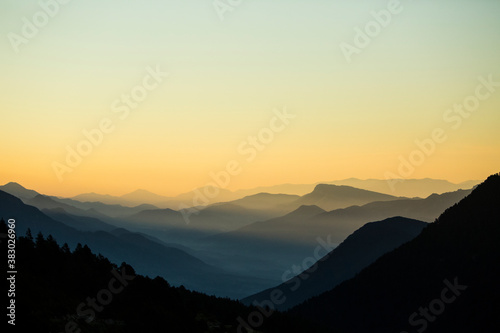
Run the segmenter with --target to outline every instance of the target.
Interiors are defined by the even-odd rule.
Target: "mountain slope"
[[[446,211],[413,240],[380,258],[354,278],[323,294],[291,310],[294,314],[301,314],[347,333],[352,332],[358,333],[401,332],[497,332],[500,325],[500,305],[499,300],[500,260],[500,174],[491,176],[467,197]]]
[[[353,233],[336,248],[326,256],[320,259],[317,264],[295,277],[291,277],[293,272],[289,270],[282,276],[289,279],[278,286],[248,297],[242,300],[243,303],[249,305],[256,301],[260,303],[270,299],[270,295],[278,290],[284,295],[284,303],[275,305],[278,310],[286,310],[301,303],[307,299],[332,289],[341,282],[353,277],[363,269],[382,255],[392,250],[417,236],[428,224],[424,222],[400,217],[395,217],[381,221],[368,223]]]

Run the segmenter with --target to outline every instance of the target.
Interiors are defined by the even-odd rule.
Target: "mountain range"
[[[102,231],[109,232],[114,228],[123,228],[143,236],[154,242],[180,249],[206,263],[236,275],[244,275],[255,279],[256,283],[247,284],[247,290],[263,287],[260,278],[269,288],[281,281],[282,272],[309,255],[318,244],[318,240],[329,243],[327,253],[357,229],[369,222],[399,216],[431,222],[445,209],[471,192],[466,190],[438,195],[432,195],[425,199],[396,197],[342,185],[316,185],[312,192],[302,196],[283,194],[259,193],[230,202],[213,204],[198,210],[186,220],[183,212],[170,209],[158,209],[153,206],[142,205],[131,207],[93,202],[80,202],[75,200],[44,196],[34,191],[28,190],[17,184],[10,183],[1,188],[15,191],[27,204],[35,206],[54,219],[81,231],[92,232]],[[113,217],[102,212],[113,212]],[[329,211],[325,209],[343,207]],[[246,293],[237,291],[238,296]]]
[[[154,298],[160,316],[173,314],[201,324],[189,330],[209,332],[294,331],[361,333],[368,332],[495,332],[500,323],[497,318],[500,289],[496,286],[500,273],[497,263],[500,258],[500,174],[495,174],[473,189],[455,189],[450,192],[431,194],[424,198],[398,196],[343,184],[317,184],[307,193],[255,193],[228,201],[193,207],[193,212],[187,220],[185,212],[149,203],[125,206],[123,201],[108,203],[47,196],[12,182],[0,187],[0,218],[16,220],[17,236],[28,235],[20,240],[20,247],[31,253],[24,260],[32,263],[23,270],[40,276],[48,291],[52,289],[41,264],[51,250],[53,259],[68,263],[72,255],[77,261],[85,257],[104,268],[113,263],[126,262],[119,267],[128,270],[131,264],[137,273],[145,275],[133,293],[136,300],[147,289],[149,293],[156,288],[159,295],[173,295],[193,304],[176,311],[162,308],[160,298]],[[104,314],[108,319],[93,327],[76,318],[88,331],[120,331],[120,322],[127,322],[127,327],[138,327],[135,315],[124,315],[125,308],[119,306]],[[53,313],[53,320],[64,323],[71,308],[62,294],[55,296],[57,308],[38,302]],[[408,193],[423,184],[444,188],[451,183],[432,180],[417,180],[406,183]],[[125,196],[129,203],[145,196],[154,201],[164,198],[140,190]],[[213,295],[241,299],[241,303],[211,299],[204,295],[188,292],[185,288]],[[368,186],[381,186],[379,181],[350,179],[343,182],[361,182]],[[67,287],[64,292],[73,300],[79,298]],[[28,287],[24,279],[25,288],[41,296],[44,292]],[[182,323],[171,317],[171,321],[182,332]],[[96,272],[101,270],[88,262],[83,264]],[[199,304],[211,304],[211,310],[199,308]],[[151,317],[151,326],[158,330],[158,322]],[[255,316],[262,316],[263,322],[256,325]],[[38,317],[48,328],[53,325]],[[37,301],[25,301],[34,306]],[[94,258],[90,249],[99,255]]]
[[[350,178],[342,180],[318,182],[311,184],[285,184],[232,191],[221,189],[217,197],[209,199],[208,204],[231,201],[261,193],[298,195],[302,196],[312,192],[317,185],[326,184],[348,186],[398,197],[417,197],[424,198],[434,193],[439,194],[455,191],[461,189],[469,189],[478,184],[479,180],[471,180],[455,184],[445,180],[427,178],[423,179],[364,179]],[[160,208],[168,208],[179,210],[180,205],[193,206],[193,200],[197,193],[204,194],[205,188],[203,187],[172,197],[164,196],[143,189],[139,189],[129,193],[119,196],[94,193],[83,193],[67,199],[71,199],[82,202],[98,202],[110,205],[119,205],[127,207],[133,207],[145,204],[156,206]],[[16,195],[22,199],[35,197],[37,193],[29,193],[27,189],[22,190],[16,182],[0,186],[0,190]]]

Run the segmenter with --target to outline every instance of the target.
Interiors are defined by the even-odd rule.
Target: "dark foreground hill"
[[[412,241],[385,255],[354,278],[343,283],[331,291],[314,298],[291,310],[291,314],[302,315],[346,333],[421,332],[432,333],[455,332],[494,333],[500,330],[500,263],[500,174],[491,176],[468,196],[447,210]]]
[[[400,217],[394,217],[381,221],[368,223],[356,231],[331,252],[306,271],[293,277],[293,270],[288,270],[284,275],[288,280],[278,286],[243,299],[242,302],[249,305],[256,301],[260,302],[270,299],[270,295],[278,290],[283,293],[285,301],[281,304],[277,304],[276,308],[282,311],[297,305],[310,298],[332,289],[340,283],[355,276],[359,272],[384,254],[413,239],[427,226],[426,222]]]
[[[132,266],[122,263],[119,267],[103,257],[94,255],[88,247],[79,244],[72,253],[66,244],[60,247],[52,236],[45,237],[40,233],[33,239],[32,234],[17,239],[15,297],[16,308],[14,322],[16,326],[8,325],[9,332],[67,332],[112,333],[181,332],[189,333],[204,332],[245,332],[242,325],[250,318],[260,318],[259,314],[266,310],[253,307],[247,307],[238,302],[227,299],[218,298],[187,290],[183,287],[173,287],[165,280],[159,277],[153,279],[136,274]],[[260,325],[259,332],[323,332],[307,322],[278,313],[274,313],[271,318]],[[4,234],[8,231],[3,219],[0,224],[0,233]],[[7,253],[7,243],[3,239],[1,243],[2,252]]]

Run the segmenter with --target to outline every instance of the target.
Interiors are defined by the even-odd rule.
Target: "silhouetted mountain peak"
[[[371,202],[380,201],[390,201],[400,199],[402,199],[397,197],[389,195],[344,185],[318,184],[312,192],[303,196],[295,202],[295,204],[306,205],[316,205],[328,211],[340,208],[344,208],[356,205],[363,205]]]
[[[365,193],[378,194],[384,196],[391,197],[390,195],[382,194],[377,192],[361,189],[355,187],[344,185],[322,184],[318,184],[310,195],[330,195],[334,194],[339,195],[343,195],[348,194],[353,195],[361,193]]]
[[[141,194],[139,195],[146,194],[156,194],[154,193],[153,193],[147,190],[143,189],[138,189],[134,191],[133,191],[127,194]]]
[[[303,205],[291,213],[287,214],[287,216],[295,216],[299,215],[304,216],[312,216],[320,214],[326,212],[325,210],[315,205]]]
[[[337,185],[321,184],[317,184],[312,193],[317,193],[315,194],[323,193],[327,193],[337,188],[341,188],[342,187],[346,188],[349,186]]]
[[[120,196],[120,198],[130,201],[135,202],[150,202],[155,203],[161,201],[167,200],[169,198],[144,189],[138,189],[134,191]]]
[[[3,186],[7,188],[20,189],[26,190],[27,189],[23,187],[23,186],[18,183],[14,182],[10,182],[4,185]]]
[[[27,189],[18,183],[14,182],[10,182],[2,186],[0,186],[0,190],[20,198],[25,199],[30,199],[38,195],[39,195],[39,193],[33,190]]]

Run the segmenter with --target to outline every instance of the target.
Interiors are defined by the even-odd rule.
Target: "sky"
[[[53,0],[3,0],[0,4],[0,58],[1,184],[13,181],[47,194],[68,196],[86,192],[120,195],[140,188],[164,195],[179,194],[218,180],[220,185],[231,190],[286,183],[310,183],[348,178],[439,178],[456,182],[484,178],[500,170],[500,19],[500,1],[488,0],[393,1],[281,0],[145,0],[141,1]]]

